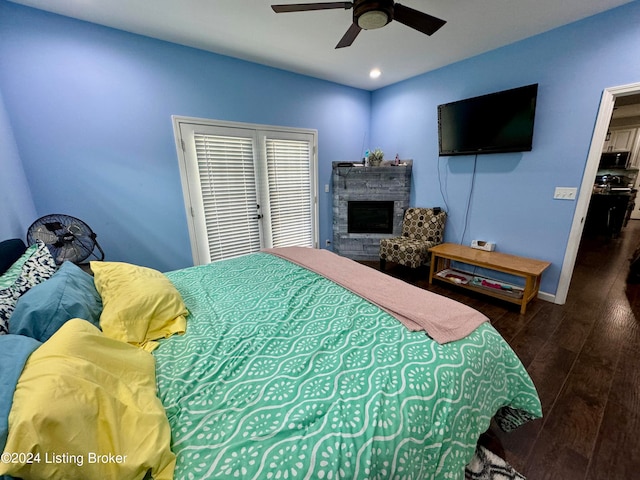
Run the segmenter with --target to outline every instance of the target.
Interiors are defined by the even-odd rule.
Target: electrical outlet
[[[331,243],[332,242],[328,239],[326,239],[325,244],[328,248],[329,247]]]
[[[573,187],[556,187],[554,193],[554,199],[567,200],[575,200],[577,195],[577,188]]]

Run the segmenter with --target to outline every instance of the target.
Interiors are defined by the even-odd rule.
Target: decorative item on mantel
[[[380,166],[383,160],[384,156],[384,154],[382,150],[378,148],[369,153],[368,160],[369,165],[376,167],[376,166]]]

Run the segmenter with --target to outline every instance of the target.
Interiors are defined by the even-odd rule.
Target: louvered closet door
[[[193,148],[197,164],[197,171],[192,168],[191,173],[197,175],[196,187],[192,193],[192,214],[196,217],[194,223],[198,245],[199,264],[242,255],[258,251],[262,246],[258,204],[258,190],[256,185],[255,148],[256,141],[254,133],[250,131],[242,132],[237,129],[214,128],[208,127],[191,133],[192,142],[190,146],[185,144],[185,149]]]
[[[267,228],[270,228],[270,238],[272,247],[301,246],[314,247],[314,191],[312,187],[314,183],[313,174],[313,139],[311,135],[298,134],[294,139],[290,133],[286,138],[278,138],[272,133],[264,136],[266,159],[266,185],[265,189],[268,193],[269,219]]]

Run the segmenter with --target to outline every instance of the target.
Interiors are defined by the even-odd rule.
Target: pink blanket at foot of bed
[[[278,256],[323,276],[346,288],[381,308],[404,324],[411,331],[423,331],[440,344],[462,339],[488,319],[485,315],[461,303],[417,287],[349,259],[342,257],[327,250],[299,247],[283,247],[285,248],[264,249],[263,252]]]

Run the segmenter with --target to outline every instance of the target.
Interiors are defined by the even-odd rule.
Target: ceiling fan
[[[335,48],[341,48],[350,46],[362,29],[368,30],[382,27],[394,20],[428,35],[432,35],[447,22],[440,19],[394,2],[393,0],[355,0],[351,2],[334,2],[299,4],[288,4],[272,5],[272,9],[277,13],[297,12],[306,11],[344,8],[346,10],[353,8],[353,22]]]

